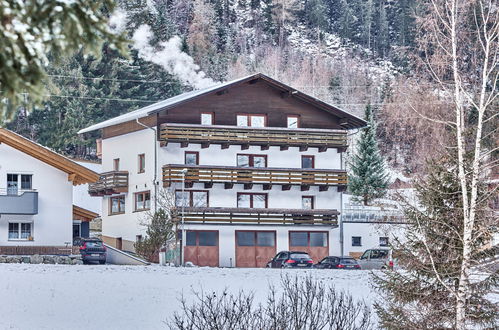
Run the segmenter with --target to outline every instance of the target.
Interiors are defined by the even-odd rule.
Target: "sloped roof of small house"
[[[10,146],[43,162],[68,174],[68,180],[72,182],[75,185],[99,181],[99,174],[80,165],[66,157],[59,154],[16,133],[4,128],[0,128],[0,142]]]
[[[339,117],[345,120],[344,127],[349,129],[354,128],[359,128],[368,125],[364,120],[345,111],[333,105],[327,103],[319,99],[304,93],[276,80],[269,77],[261,73],[257,73],[227,82],[216,84],[210,87],[181,94],[139,109],[110,119],[90,126],[79,131],[78,135],[107,127],[142,118],[177,106],[194,100],[207,94],[216,93],[225,89],[231,87],[258,79],[261,79],[276,88],[277,88],[302,101],[313,105],[323,110]]]
[[[73,204],[73,217],[74,219],[78,219],[84,221],[90,221],[100,216],[99,215],[99,214]]]

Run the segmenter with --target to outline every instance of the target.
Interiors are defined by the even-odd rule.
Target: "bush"
[[[363,330],[371,329],[371,310],[364,302],[355,302],[349,294],[335,289],[333,285],[312,279],[310,276],[302,280],[297,277],[293,279],[285,275],[281,281],[282,294],[278,293],[275,287],[270,286],[265,304],[255,304],[253,293],[245,293],[241,291],[236,294],[228,293],[226,289],[219,296],[215,293],[206,294],[196,292],[196,301],[189,305],[184,297],[181,301],[183,309],[183,313],[176,313],[170,323],[170,328],[184,330],[189,329],[212,329],[225,330],[258,329],[283,330],[322,329]]]

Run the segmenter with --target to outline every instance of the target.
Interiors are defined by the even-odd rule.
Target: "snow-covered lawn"
[[[369,271],[315,270],[234,269],[200,268],[177,268],[154,266],[92,266],[0,264],[0,329],[167,329],[166,322],[180,306],[179,299],[183,295],[188,299],[193,296],[193,290],[208,292],[220,292],[226,288],[232,292],[237,292],[242,289],[254,291],[256,300],[265,299],[269,284],[279,284],[282,274],[305,276],[311,274],[314,278],[334,283],[336,287],[350,292],[357,299],[372,303],[375,295],[369,282]]]

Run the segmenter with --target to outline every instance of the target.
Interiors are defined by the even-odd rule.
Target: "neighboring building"
[[[97,173],[77,164],[71,160],[6,129],[0,128],[0,254],[61,254],[69,251],[73,241],[74,219],[82,227],[81,223],[89,221],[92,214],[81,208],[73,206],[73,186],[97,181],[100,177]]]
[[[340,254],[338,219],[341,209],[341,197],[347,183],[347,176],[342,163],[342,153],[347,149],[347,130],[366,126],[365,121],[261,74],[257,74],[197,91],[189,92],[86,128],[78,133],[102,130],[102,171],[100,183],[90,185],[90,195],[102,197],[103,238],[106,243],[125,250],[133,250],[135,242],[145,235],[145,227],[141,225],[146,210],[155,208],[155,196],[163,189],[170,190],[186,224],[185,260],[198,265],[250,267],[261,267],[280,250],[305,250],[317,261],[324,256]]]

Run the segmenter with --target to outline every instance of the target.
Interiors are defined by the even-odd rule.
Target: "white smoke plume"
[[[187,54],[181,51],[181,47],[182,41],[180,37],[176,36],[172,37],[168,41],[160,43],[158,49],[153,48],[150,43],[153,33],[148,25],[141,25],[134,33],[132,39],[134,42],[134,48],[138,50],[139,56],[145,60],[152,62],[161,66],[169,73],[177,76],[182,82],[190,85],[197,89],[209,87],[217,83],[205,76],[204,72],[200,71],[200,67],[194,63],[194,59]]]

